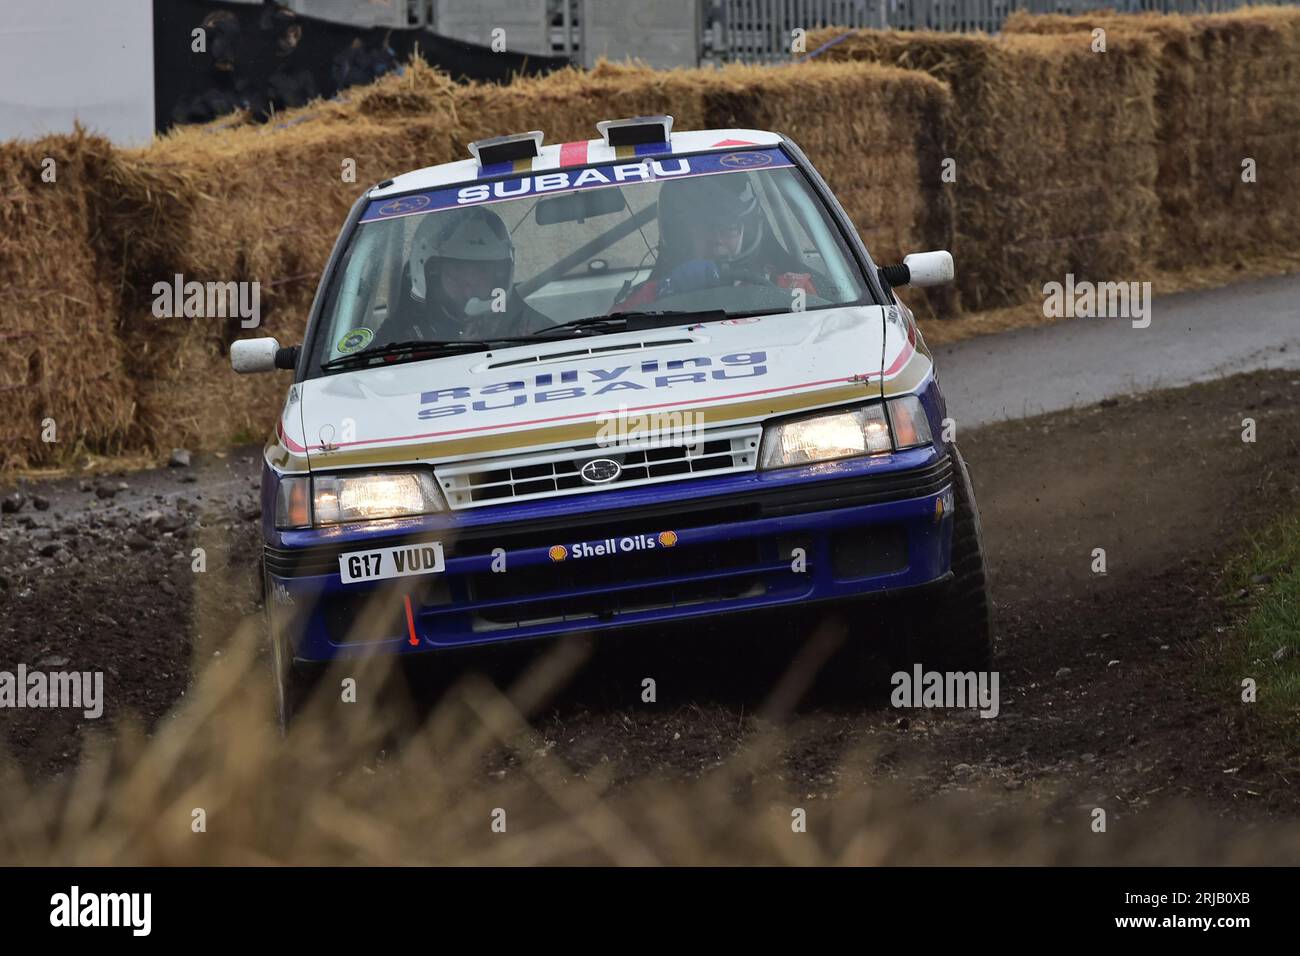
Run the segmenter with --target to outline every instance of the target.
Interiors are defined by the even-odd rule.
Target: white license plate
[[[408,576],[443,572],[445,566],[443,550],[440,542],[426,542],[414,544],[357,551],[340,554],[339,565],[341,581],[346,584]]]

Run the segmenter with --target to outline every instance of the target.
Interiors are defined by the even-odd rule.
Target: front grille
[[[654,441],[590,444],[532,454],[478,460],[439,467],[434,470],[451,509],[458,510],[493,504],[599,491],[605,488],[644,485],[702,475],[719,475],[755,470],[761,426],[739,427],[704,431],[695,442],[662,445]],[[583,478],[583,467],[591,461],[613,461],[620,467],[615,479],[594,483]]]

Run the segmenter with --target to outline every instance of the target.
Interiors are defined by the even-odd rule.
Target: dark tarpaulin
[[[174,125],[207,121],[245,107],[261,122],[279,110],[302,105],[317,96],[330,97],[348,86],[366,83],[395,70],[416,51],[427,62],[461,80],[507,82],[513,75],[545,73],[568,64],[566,58],[528,56],[508,52],[496,53],[484,47],[444,37],[427,30],[363,29],[302,16],[269,3],[261,6],[212,0],[154,0],[155,127],[160,133]],[[206,32],[206,52],[193,52],[193,31],[202,26]]]

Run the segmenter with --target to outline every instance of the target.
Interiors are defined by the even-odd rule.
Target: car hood
[[[309,460],[311,469],[372,466],[413,462],[439,463],[592,441],[619,416],[638,416],[637,434],[652,436],[660,426],[681,428],[683,421],[698,427],[743,423],[880,396],[917,355],[912,328],[893,307],[857,306],[559,340],[552,339],[485,352],[336,373],[297,383],[296,410],[288,407],[279,432],[292,456]]]

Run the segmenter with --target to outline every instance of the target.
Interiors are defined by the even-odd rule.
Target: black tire
[[[283,641],[273,639],[272,654],[272,664],[276,693],[276,710],[278,722],[282,732],[286,732],[303,709],[319,681],[322,671],[321,666],[295,662],[288,657]]]
[[[925,669],[952,672],[991,670],[993,655],[992,603],[986,569],[981,521],[968,468],[955,444],[950,452],[953,463],[954,519],[951,558],[952,577],[933,598],[916,607],[906,633],[903,664],[908,667],[919,662]]]
[[[270,614],[270,591],[263,571],[264,603],[264,622],[263,629],[268,638],[270,646],[270,657],[275,695],[275,707],[277,720],[282,732],[287,732],[293,721],[303,708],[319,680],[323,669],[320,665],[303,664],[293,660],[286,636],[278,632],[274,626]]]

